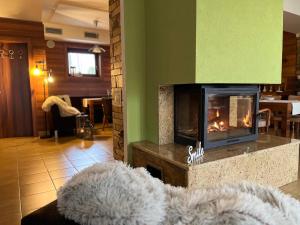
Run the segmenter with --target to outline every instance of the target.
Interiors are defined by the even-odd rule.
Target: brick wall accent
[[[109,5],[110,27],[110,38],[111,70],[112,95],[113,99],[113,138],[114,158],[118,160],[124,160],[124,141],[123,118],[123,100],[122,96],[123,88],[122,58],[121,37],[120,12],[120,0],[109,0]]]

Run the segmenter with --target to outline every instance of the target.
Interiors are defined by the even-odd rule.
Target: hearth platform
[[[256,141],[248,142],[211,149],[206,151],[202,162],[190,165],[187,162],[188,152],[186,146],[175,144],[158,145],[147,141],[139,142],[133,144],[133,167],[146,167],[152,175],[161,179],[165,182],[177,186],[182,186],[192,188],[208,187],[222,183],[244,181],[242,180],[251,181],[265,185],[270,185],[275,187],[279,187],[297,180],[299,167],[299,152],[300,140],[291,139],[282,137],[261,134]]]

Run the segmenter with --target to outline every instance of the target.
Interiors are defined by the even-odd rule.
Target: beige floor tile
[[[40,204],[42,205],[37,208],[27,209],[29,208],[24,208],[21,213],[22,213],[22,217],[24,217],[32,213],[42,207],[47,204],[48,203],[44,204]]]
[[[4,186],[8,185],[12,185],[14,184],[18,186],[19,185],[18,182],[18,177],[17,175],[15,176],[10,175],[12,174],[8,174],[5,176],[0,176],[0,182],[1,180],[0,187],[4,185]]]
[[[21,163],[24,162],[29,162],[27,161],[31,162],[30,161],[38,160],[42,160],[42,158],[39,154],[39,156],[31,156],[19,158],[18,159],[19,164],[21,161]]]
[[[17,178],[18,177],[11,177],[1,183],[0,184],[0,191],[2,188],[6,189],[4,188],[11,189],[9,188],[14,189],[18,189],[19,187],[19,182]],[[1,191],[0,193],[1,195]]]
[[[47,163],[46,165],[46,169],[47,167],[48,171],[52,171],[62,169],[72,168],[73,166],[70,162],[66,161],[64,162],[57,162]]]
[[[112,155],[108,155],[109,154],[105,155],[94,155],[92,156],[95,161],[98,162],[106,162],[114,160],[113,156]]]
[[[59,159],[64,158],[64,154],[60,152],[49,152],[51,153],[46,153],[42,154],[42,158],[45,159],[51,159],[51,158],[55,159]]]
[[[50,181],[51,179],[48,173],[49,172],[42,172],[44,173],[39,173],[35,174],[27,175],[20,176],[19,180],[20,182],[21,187],[23,185],[36,183],[46,181]]]
[[[36,174],[40,173],[47,172],[47,170],[45,166],[35,166],[33,167],[26,168],[22,169],[19,169],[19,176],[29,175]]]
[[[7,139],[0,139],[0,225],[20,225],[21,211],[25,215],[47,204],[56,199],[56,190],[66,182],[73,175],[78,172],[71,163],[69,159],[73,160],[76,165],[78,170],[80,170],[88,166],[83,164],[90,164],[94,161],[108,159],[112,156],[112,145],[106,140],[100,138],[95,141],[87,141],[75,138],[59,138],[58,143],[50,139],[44,140],[36,138],[11,138]],[[72,166],[67,169],[56,169],[66,167]],[[110,141],[112,144],[112,137]]]
[[[21,198],[22,212],[24,216],[24,213],[27,213],[32,210],[37,209],[55,200],[56,198],[56,191],[53,190],[53,191],[46,192],[38,194],[32,195],[25,197],[23,197]]]
[[[56,190],[57,190],[62,186],[70,179],[71,179],[71,175],[70,177],[66,177],[62,178],[53,179],[53,182],[55,186]]]
[[[75,168],[66,168],[68,169],[63,169],[51,171],[49,172],[52,179],[62,178],[65,177],[69,177],[75,175],[77,172]]]
[[[66,163],[70,161],[64,156],[63,157],[57,158],[49,158],[43,159],[44,162],[47,167],[47,164],[58,163]]]
[[[44,167],[44,163],[42,159],[37,159],[39,160],[32,160],[22,161],[18,163],[18,166],[20,170],[34,167]]]
[[[0,224],[3,225],[20,225],[21,223],[21,215],[20,211],[19,213],[12,213],[0,212]]]
[[[76,167],[78,167],[88,165],[92,165],[96,163],[96,161],[92,159],[82,159],[78,160],[71,160],[72,165]]]
[[[18,175],[18,171],[17,168],[19,168],[14,166],[12,167],[9,169],[10,168],[1,169],[0,172],[0,177],[6,176],[8,175],[12,177],[12,176],[16,176]]]
[[[54,190],[54,188],[53,184],[51,180],[47,180],[49,181],[45,181],[31,184],[21,185],[20,187],[20,191],[21,197],[37,194]]]
[[[83,165],[85,166],[81,166],[75,167],[78,172],[79,172],[93,165]]]
[[[9,214],[20,213],[20,207],[21,207],[20,203],[20,199],[18,198],[14,199],[8,199],[4,201],[1,201],[0,204],[0,214],[3,213]]]
[[[20,191],[18,186],[17,188],[14,184],[13,186],[11,185],[4,185],[0,187],[0,202],[9,200],[10,199],[15,199],[20,197]]]
[[[77,153],[65,154],[68,159],[68,160],[72,161],[77,160],[81,160],[85,159],[88,160],[89,158],[87,154],[83,153],[79,152],[81,153]]]

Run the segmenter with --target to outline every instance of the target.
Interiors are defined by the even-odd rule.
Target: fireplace
[[[186,145],[195,145],[197,141],[201,141],[203,147],[206,149],[247,141],[256,140],[258,131],[256,118],[258,107],[258,101],[259,89],[257,85],[201,85],[194,84],[190,85],[176,85],[174,88],[174,114],[174,142]]]

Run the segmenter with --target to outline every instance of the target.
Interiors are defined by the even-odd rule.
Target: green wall
[[[147,134],[147,139],[154,142],[158,143],[158,99],[159,85],[167,84],[186,83],[193,83],[195,80],[195,59],[196,37],[196,4],[194,0],[185,1],[179,0],[146,0],[146,61],[147,101],[146,108]]]
[[[282,24],[283,4],[282,0],[228,0],[224,1],[216,0],[197,0],[197,45],[196,74],[196,82],[201,83],[281,83],[282,41],[282,36],[283,28]]]
[[[145,63],[145,46],[146,48],[145,37],[146,33],[145,28],[145,11],[144,0],[126,0],[124,6],[124,26],[125,56],[125,83],[126,97],[125,102],[126,106],[125,108],[126,112],[125,112],[127,123],[127,142],[129,143],[128,148],[128,160],[131,161],[131,148],[130,143],[146,139],[146,126],[145,128],[146,114],[145,112],[146,108],[146,83],[145,76],[146,78]]]
[[[158,97],[159,85],[183,83],[279,83],[281,78],[282,32],[282,0],[228,0],[224,1],[216,0],[124,0],[125,8],[125,50],[126,78],[127,126],[128,143],[145,139],[158,143]]]

